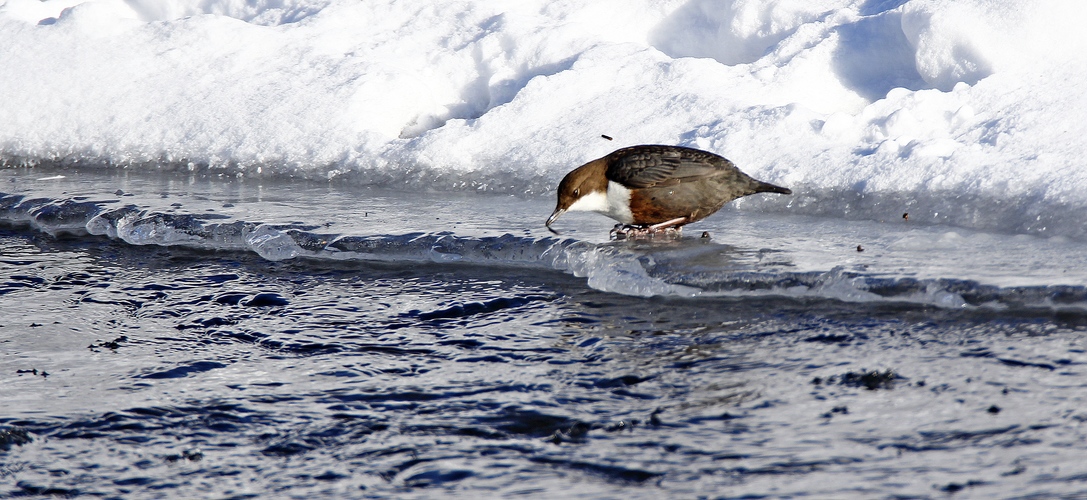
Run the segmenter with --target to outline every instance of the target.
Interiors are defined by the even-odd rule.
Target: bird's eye
[[[579,189],[575,189],[573,192],[573,194],[575,197],[579,196],[580,191]]]

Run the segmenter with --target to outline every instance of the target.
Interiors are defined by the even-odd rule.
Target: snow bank
[[[878,219],[909,212],[912,218],[989,229],[1084,237],[1087,202],[1086,137],[1087,87],[1087,6],[1075,0],[1012,1],[890,0],[559,0],[489,1],[189,0],[0,0],[0,161],[8,165],[69,164],[154,169],[174,168],[252,176],[293,176],[432,189],[475,189],[543,196],[569,168],[623,146],[638,143],[669,143],[698,147],[725,155],[755,177],[794,188],[794,197],[743,200],[743,208]]]

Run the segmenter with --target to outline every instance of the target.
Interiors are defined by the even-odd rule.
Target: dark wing
[[[607,157],[607,178],[634,188],[643,188],[672,185],[699,180],[714,176],[730,173],[736,169],[732,163],[723,157],[707,152],[695,149],[673,146],[644,145],[626,148],[615,151]]]

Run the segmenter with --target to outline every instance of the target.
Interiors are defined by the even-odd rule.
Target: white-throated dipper
[[[557,206],[546,222],[548,229],[566,211],[596,211],[627,225],[621,233],[650,233],[669,228],[679,229],[686,224],[700,220],[718,211],[724,204],[741,197],[762,192],[790,194],[792,190],[756,180],[740,171],[732,162],[716,154],[692,148],[662,145],[638,145],[617,150],[601,158],[589,162],[568,173],[559,184]]]

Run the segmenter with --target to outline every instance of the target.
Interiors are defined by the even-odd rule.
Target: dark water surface
[[[370,189],[176,176],[23,169],[0,172],[0,497],[206,498],[528,497],[560,498],[1087,498],[1087,254],[1075,239],[985,233],[927,223],[904,223],[899,207],[887,208],[894,219],[857,222],[726,209],[674,242],[607,242],[610,221],[592,214],[563,217],[558,238],[541,227],[553,200],[464,194],[388,193]]]
[[[555,272],[463,266],[266,261],[251,254],[130,246],[104,238],[53,237],[23,229],[0,231],[0,402],[0,496],[60,495],[129,498],[181,497],[430,497],[458,493],[465,496],[620,497],[947,497],[1075,497],[1087,494],[1084,316],[1067,313],[1015,315],[784,298],[644,299],[592,291],[579,279]]]

